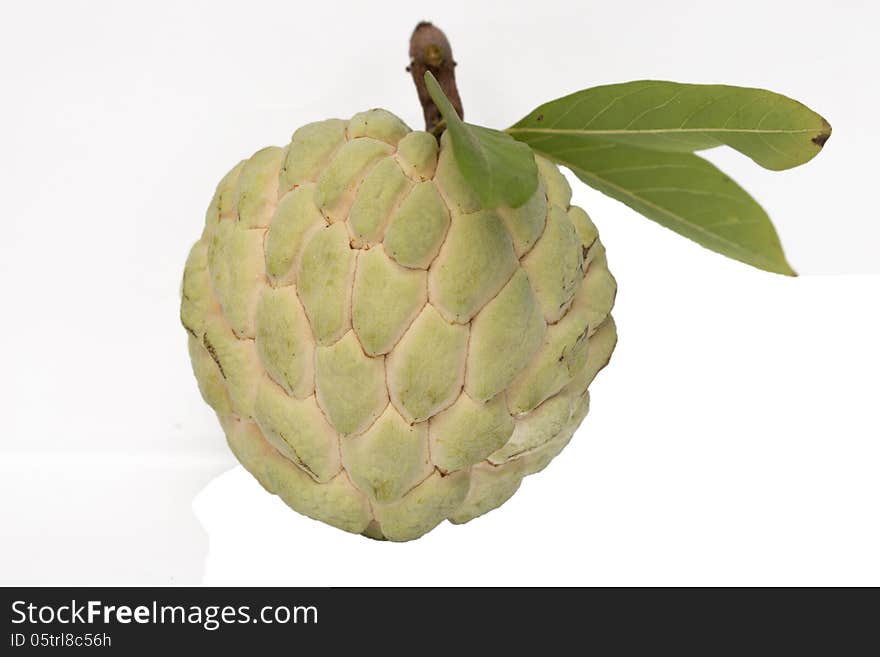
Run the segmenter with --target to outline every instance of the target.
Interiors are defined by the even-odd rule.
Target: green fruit
[[[569,204],[572,191],[554,164],[537,157],[540,185],[531,199],[518,208],[483,208],[456,166],[449,139],[413,131],[386,110],[370,110],[345,121],[328,120],[299,128],[286,148],[266,148],[234,168],[220,183],[208,211],[205,227],[185,266],[181,314],[200,391],[219,417],[234,454],[259,481],[298,512],[351,532],[397,541],[416,539],[446,519],[460,524],[502,505],[517,489],[523,477],[542,469],[564,447],[588,411],[588,384],[609,359],[617,338],[610,312],[616,288],[594,226],[584,211]]]

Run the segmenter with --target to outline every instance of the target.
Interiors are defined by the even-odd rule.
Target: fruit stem
[[[406,69],[412,75],[424,113],[426,129],[439,139],[445,127],[440,111],[431,99],[424,81],[425,71],[431,71],[459,116],[463,119],[463,110],[455,79],[455,69],[456,63],[453,58],[450,44],[444,33],[430,22],[423,21],[418,24],[413,32],[410,42],[410,64]]]

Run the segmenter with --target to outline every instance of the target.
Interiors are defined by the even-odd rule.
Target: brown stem
[[[420,22],[413,32],[410,43],[410,64],[407,69],[412,75],[424,113],[426,131],[431,132],[439,137],[445,127],[439,110],[430,97],[424,81],[425,72],[430,70],[436,78],[440,86],[460,117],[463,118],[462,106],[455,79],[455,69],[456,63],[453,58],[450,44],[444,33],[430,22]]]

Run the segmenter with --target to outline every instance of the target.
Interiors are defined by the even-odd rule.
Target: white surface
[[[503,128],[543,101],[594,84],[647,77],[761,86],[791,95],[820,111],[835,127],[825,152],[805,167],[782,173],[765,172],[734,152],[709,155],[759,199],[774,219],[799,280],[777,278],[709,254],[581,185],[574,196],[599,225],[620,290],[616,311],[621,341],[611,365],[594,383],[592,411],[574,441],[545,472],[530,479],[505,507],[462,527],[445,525],[418,542],[392,546],[350,536],[295,515],[238,469],[222,476],[200,494],[195,505],[205,533],[188,510],[194,490],[229,462],[218,425],[197,394],[177,317],[180,270],[217,180],[235,161],[270,143],[282,144],[299,124],[382,104],[418,127],[420,114],[405,68],[407,36],[423,10],[408,3],[187,3],[33,2],[11,8],[0,26],[0,68],[5,90],[0,112],[4,222],[0,251],[0,294],[6,308],[0,328],[4,430],[0,439],[0,583],[124,583],[199,582],[276,584],[880,584],[878,506],[880,355],[880,228],[876,200],[876,79],[878,9],[869,2],[741,2],[736,6],[703,2],[581,4],[546,0],[540,4],[445,2],[430,15],[453,40],[467,119]]]

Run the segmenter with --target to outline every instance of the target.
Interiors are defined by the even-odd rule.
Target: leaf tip
[[[424,76],[425,86],[429,96],[436,106],[447,125],[454,122],[461,122],[461,117],[456,109],[450,101],[439,82],[429,69]]]
[[[787,259],[783,256],[781,264],[778,268],[774,269],[775,273],[788,277],[795,278],[799,276],[799,275],[791,266]]]
[[[830,137],[832,132],[832,128],[829,122],[822,117],[822,128],[819,134],[814,137],[810,140],[821,149],[823,147]]]
[[[435,89],[439,89],[439,84],[434,76],[430,70],[426,70],[423,78],[430,95],[431,95],[433,101],[433,93]]]

